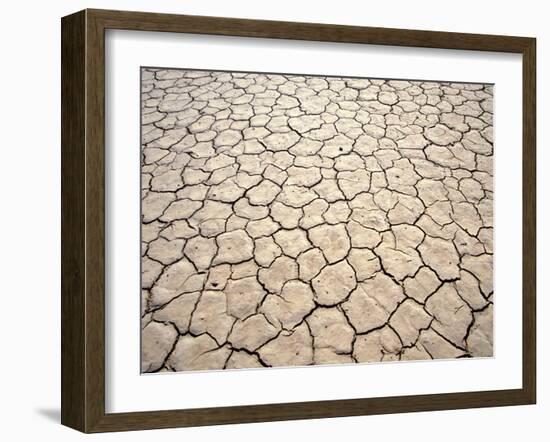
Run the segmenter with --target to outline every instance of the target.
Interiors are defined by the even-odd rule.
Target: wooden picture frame
[[[84,10],[62,19],[62,404],[61,420],[63,424],[84,432],[97,432],[333,417],[405,412],[533,404],[536,399],[536,42],[533,38],[301,23],[99,10]],[[523,307],[523,384],[519,389],[290,403],[108,414],[105,410],[105,193],[105,29],[153,31],[316,41],[501,52],[522,54],[523,62]]]

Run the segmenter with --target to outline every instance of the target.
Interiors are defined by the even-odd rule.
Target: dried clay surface
[[[142,70],[142,372],[150,372],[314,365],[493,356],[493,288],[492,284],[493,192],[492,85],[198,71],[148,68]]]

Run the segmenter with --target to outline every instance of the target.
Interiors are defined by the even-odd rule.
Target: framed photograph
[[[62,18],[62,423],[84,432],[97,432],[530,404],[536,401],[536,169],[535,42],[534,38],[97,10],[87,10]]]

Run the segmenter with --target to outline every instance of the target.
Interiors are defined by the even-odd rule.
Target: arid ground
[[[492,85],[198,71],[143,68],[142,74],[142,372],[224,369],[493,356],[493,193]]]

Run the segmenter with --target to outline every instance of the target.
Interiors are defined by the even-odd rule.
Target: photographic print
[[[144,373],[488,357],[493,354],[493,85],[427,81],[216,71],[144,67],[141,71],[141,284],[142,290],[141,369]]]

